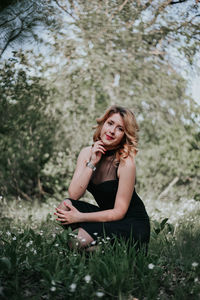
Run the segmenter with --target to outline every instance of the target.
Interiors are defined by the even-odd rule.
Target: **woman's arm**
[[[69,197],[75,200],[77,200],[85,193],[86,189],[91,177],[93,170],[87,167],[86,166],[87,161],[90,159],[90,152],[91,147],[87,147],[82,149],[78,157],[77,162],[76,168],[74,173],[70,184],[68,190]]]
[[[129,156],[125,161],[120,163],[118,171],[119,171],[119,184],[115,202],[114,208],[112,209],[101,211],[100,212],[84,213],[79,212],[76,208],[68,204],[64,204],[68,207],[69,211],[66,212],[61,210],[57,210],[58,219],[56,220],[63,222],[62,224],[68,224],[82,222],[105,222],[118,220],[122,219],[125,215],[128,209],[130,203],[134,188],[135,178],[135,164],[134,160]]]
[[[77,164],[73,177],[68,190],[69,196],[71,198],[75,200],[79,199],[85,192],[89,182],[92,175],[93,170],[85,165],[89,160],[95,167],[101,158],[102,154],[104,154],[106,150],[105,149],[101,140],[94,143],[93,147],[87,147],[81,150],[81,151],[78,157]]]

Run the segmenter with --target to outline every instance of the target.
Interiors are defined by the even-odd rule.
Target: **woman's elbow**
[[[77,196],[75,191],[73,191],[73,189],[69,187],[68,192],[69,198],[76,200],[77,200]]]
[[[114,216],[113,220],[116,221],[123,219],[125,215],[125,213],[120,210],[116,210]]]

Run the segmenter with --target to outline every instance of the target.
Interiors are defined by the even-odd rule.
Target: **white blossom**
[[[197,262],[193,262],[192,265],[192,267],[196,268],[198,265],[198,263]]]
[[[72,283],[69,287],[71,292],[74,292],[75,291],[77,286],[76,283]]]
[[[53,292],[56,291],[56,287],[54,286],[53,286],[49,289]]]
[[[148,268],[152,270],[153,268],[154,270],[155,265],[152,263],[151,262],[148,266]]]
[[[99,291],[97,291],[96,294],[96,296],[100,298],[104,296],[104,293]]]
[[[88,283],[91,281],[91,276],[90,275],[86,275],[84,278],[85,282]]]
[[[52,279],[51,283],[53,286],[56,285],[55,281],[53,280]]]

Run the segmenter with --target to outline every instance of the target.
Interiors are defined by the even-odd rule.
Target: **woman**
[[[118,106],[111,106],[101,118],[97,119],[97,126],[93,138],[94,142],[93,146],[82,149],[78,157],[77,164],[68,192],[69,196],[56,210],[57,219],[63,225],[68,225],[78,229],[77,239],[79,248],[86,248],[90,250],[99,237],[105,237],[112,238],[114,235],[129,241],[131,240],[138,245],[144,244],[147,245],[149,241],[150,231],[149,219],[142,201],[136,193],[134,188],[135,180],[135,156],[137,152],[138,136],[138,126],[136,122],[134,114],[129,110]],[[91,192],[99,206],[92,205],[82,201],[76,201],[85,193],[86,189]]]

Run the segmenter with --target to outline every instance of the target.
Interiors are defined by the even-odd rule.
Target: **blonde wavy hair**
[[[132,111],[126,108],[120,106],[114,105],[107,109],[103,116],[100,116],[102,117],[96,119],[97,123],[96,129],[93,136],[93,141],[95,142],[99,140],[100,140],[100,138],[101,130],[106,120],[113,114],[118,113],[122,117],[124,124],[124,136],[122,139],[116,152],[116,160],[118,161],[123,160],[130,155],[130,156],[134,157],[137,154],[138,150],[138,139],[139,141],[138,134],[139,128],[134,114]]]

